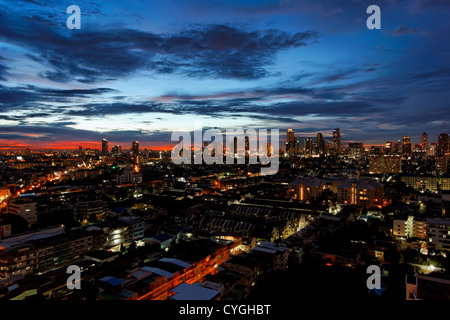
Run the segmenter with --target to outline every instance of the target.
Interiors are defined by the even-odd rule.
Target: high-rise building
[[[131,151],[132,153],[138,155],[139,153],[139,143],[138,141],[134,141],[133,143],[132,141],[132,146]]]
[[[421,146],[423,151],[428,152],[429,146],[428,134],[425,132],[423,132],[421,136]]]
[[[117,146],[113,146],[112,151],[112,152],[114,156],[118,156],[122,153],[122,149],[120,145],[115,145]]]
[[[360,159],[363,157],[364,151],[364,146],[362,142],[360,143],[349,143],[349,156],[353,158]]]
[[[374,155],[369,157],[369,171],[376,174],[385,173],[401,173],[401,156],[397,155]]]
[[[273,149],[269,141],[267,141],[266,146],[267,149],[266,150],[267,155],[270,156],[273,154]]]
[[[250,152],[250,141],[248,136],[246,134],[245,139],[245,155],[248,156],[249,156]],[[235,140],[235,147],[237,143]],[[266,143],[269,144],[269,142]],[[268,148],[267,150],[269,150]]]
[[[436,169],[439,174],[446,174],[448,171],[448,165],[450,156],[446,155],[442,156],[436,156],[435,159]]]
[[[137,141],[133,141],[132,143],[131,152],[132,160],[135,164],[139,162],[139,142]]]
[[[376,155],[380,155],[382,152],[381,147],[373,146],[372,145],[369,149],[369,155],[371,156]]]
[[[292,157],[294,157],[296,152],[296,141],[294,131],[291,129],[293,128],[289,128],[287,132],[286,151],[287,156]]]
[[[386,155],[389,155],[394,154],[394,142],[392,141],[387,141],[385,145],[385,150],[384,154]]]
[[[104,155],[108,153],[108,143],[107,139],[102,139],[102,154]]]
[[[393,154],[398,155],[402,155],[403,153],[403,145],[401,141],[399,140],[397,140],[394,145]]]
[[[438,138],[438,142],[436,150],[436,156],[438,157],[442,157],[447,153],[449,153],[449,137],[447,133],[441,133]]]
[[[417,163],[420,161],[426,160],[427,154],[426,149],[423,149],[422,143],[420,144],[415,144],[412,149],[412,161],[416,163]]]
[[[333,151],[335,156],[337,157],[340,155],[341,151],[341,141],[340,132],[340,128],[335,128],[333,131]]]
[[[412,147],[410,137],[405,136],[404,138],[403,136],[403,145],[402,143],[403,156],[407,157],[411,157],[412,155]]]
[[[321,155],[325,153],[325,145],[322,133],[317,133],[317,154]]]
[[[307,157],[311,157],[312,153],[312,139],[308,138],[305,138],[304,141],[304,155]]]

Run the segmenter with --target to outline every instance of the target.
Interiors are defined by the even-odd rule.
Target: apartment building
[[[292,199],[297,200],[304,201],[317,200],[321,196],[324,186],[322,180],[315,177],[306,177],[302,178],[298,178],[289,184],[289,194]]]
[[[427,223],[426,219],[421,218],[412,216],[410,216],[403,218],[398,218],[393,220],[393,236],[399,238],[406,239],[411,238],[415,238],[426,239],[427,235]]]
[[[349,179],[347,180],[342,180],[337,187],[337,203],[345,204],[349,204],[356,205],[368,208],[375,206],[382,205],[383,203],[383,199],[384,185],[380,183],[373,179]]]
[[[22,217],[27,221],[28,225],[36,224],[38,216],[36,208],[37,202],[27,198],[17,198],[9,201],[8,213],[15,214]]]
[[[93,201],[85,201],[76,203],[73,208],[73,213],[76,220],[81,222],[92,221],[96,221],[104,217],[107,211],[107,203],[102,200],[95,200]]]
[[[437,250],[450,251],[450,219],[446,218],[428,218],[427,221],[427,229],[428,247],[431,249]]]
[[[104,241],[104,233],[96,230],[79,228],[64,232],[63,227],[55,227],[28,233],[0,240],[0,277],[7,277],[19,274],[26,276],[48,271],[76,261],[83,258],[84,253],[102,248]]]

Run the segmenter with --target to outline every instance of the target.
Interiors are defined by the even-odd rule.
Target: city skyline
[[[15,148],[3,148],[3,151],[19,151],[28,149],[34,151],[57,150],[75,150],[90,149],[99,150],[103,153],[106,152],[110,152],[114,154],[114,148],[119,148],[125,150],[133,151],[133,144],[139,141],[130,141],[121,143],[117,143],[106,138],[101,138],[101,141],[83,142],[78,145],[77,146],[75,141],[72,147],[63,146],[56,148],[35,148],[31,147]],[[318,132],[316,136],[304,137],[298,137],[292,128],[288,128],[287,135],[292,134],[291,135],[294,143],[299,143],[302,145],[308,141],[316,143],[319,141],[324,144],[322,148],[326,145],[332,149],[334,143],[333,136],[324,137],[322,132]],[[387,139],[385,143],[377,144],[367,144],[363,141],[347,140],[342,140],[340,145],[342,149],[348,149],[350,145],[355,143],[359,144],[362,143],[367,152],[372,147],[381,147],[382,149],[386,148],[388,144],[394,145],[396,143],[402,143],[405,138],[411,139],[407,136],[403,136],[396,139]],[[416,141],[410,141],[411,147],[424,144],[423,137],[424,133],[427,137],[425,150],[432,147],[437,148],[439,144],[439,140],[442,135],[449,135],[446,133],[441,133],[436,139],[430,138],[426,132],[422,132],[420,139]],[[176,143],[172,141],[172,145],[158,146],[144,145],[143,149],[158,151],[168,151],[172,150]],[[285,150],[286,152],[288,137],[284,138],[286,134],[280,131],[280,150]],[[336,128],[333,130],[340,129],[340,128]]]
[[[314,137],[320,131],[326,141],[331,140],[333,128],[340,127],[342,143],[357,142],[380,146],[408,135],[414,145],[424,130],[434,142],[441,132],[449,132],[448,105],[448,81],[450,76],[449,43],[445,41],[448,30],[445,11],[449,3],[434,1],[396,2],[378,1],[382,14],[382,30],[366,29],[366,3],[341,3],[332,5],[325,1],[300,1],[216,2],[196,0],[185,2],[135,2],[126,5],[117,1],[102,2],[78,1],[82,17],[81,30],[66,28],[66,5],[51,1],[41,3],[4,1],[0,22],[0,149],[56,149],[99,148],[103,137],[115,145],[127,146],[137,139],[143,148],[170,149],[170,132],[177,130],[193,131],[195,120],[201,120],[205,128],[216,127],[220,129],[261,128],[286,130],[292,127],[300,139]]]

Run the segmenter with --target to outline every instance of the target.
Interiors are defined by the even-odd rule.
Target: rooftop
[[[183,283],[170,290],[176,293],[175,295],[170,298],[173,300],[211,300],[218,296],[220,293],[219,291],[207,288],[201,286],[200,283],[196,283],[192,284]]]

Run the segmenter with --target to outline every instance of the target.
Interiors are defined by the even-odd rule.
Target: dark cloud
[[[353,116],[368,115],[374,113],[383,111],[383,108],[375,106],[368,102],[362,101],[346,101],[344,102],[337,101],[333,102],[297,102],[281,103],[273,105],[273,113],[280,115],[305,116],[311,115],[328,116]]]
[[[450,8],[450,0],[416,0],[410,4],[411,7],[411,11],[419,13],[422,11],[420,10],[429,9],[438,9],[436,10],[446,9]]]
[[[411,27],[403,25],[401,25],[396,28],[396,29],[392,31],[391,30],[385,31],[389,34],[390,34],[394,36],[398,36],[409,35],[421,33],[424,31],[421,28],[417,27]]]
[[[0,126],[0,139],[27,141],[54,142],[79,140],[86,141],[99,141],[103,138],[119,143],[129,143],[136,140],[145,141],[170,141],[170,134],[166,133],[156,132],[149,134],[139,130],[134,130],[112,131],[101,132],[71,128],[66,126],[71,123],[54,123],[46,125],[32,125]]]
[[[7,66],[0,64],[0,81],[6,81],[6,76],[10,75],[9,74],[8,70],[10,69]]]
[[[175,72],[189,77],[235,78],[252,79],[267,76],[266,67],[272,63],[275,54],[282,50],[308,45],[317,41],[318,34],[314,31],[291,33],[274,29],[259,31],[250,31],[230,25],[192,25],[179,33],[167,34],[159,34],[129,29],[121,29],[93,31],[82,29],[75,33],[58,33],[59,28],[40,23],[37,19],[20,19],[20,17],[0,13],[0,40],[26,46],[34,51],[29,57],[35,61],[44,61],[51,69],[38,73],[42,77],[57,82],[68,82],[73,80],[84,83],[89,83],[126,76],[140,70],[150,70],[156,73],[170,74]]]
[[[18,87],[11,87],[0,85],[1,94],[0,99],[0,112],[12,111],[20,106],[20,110],[37,109],[45,109],[45,105],[41,104],[44,102],[71,102],[73,98],[84,98],[101,95],[103,94],[116,92],[116,90],[109,88],[77,89],[51,89],[38,87],[29,85]]]
[[[117,90],[109,88],[104,88],[82,89],[54,89],[40,88],[33,86],[26,87],[36,92],[42,93],[47,96],[62,96],[77,97],[81,97],[95,95],[101,95],[101,94],[117,92]]]
[[[426,80],[436,78],[450,78],[450,68],[440,68],[442,69],[437,69],[420,73],[415,76],[414,75],[414,79],[421,80]]]

